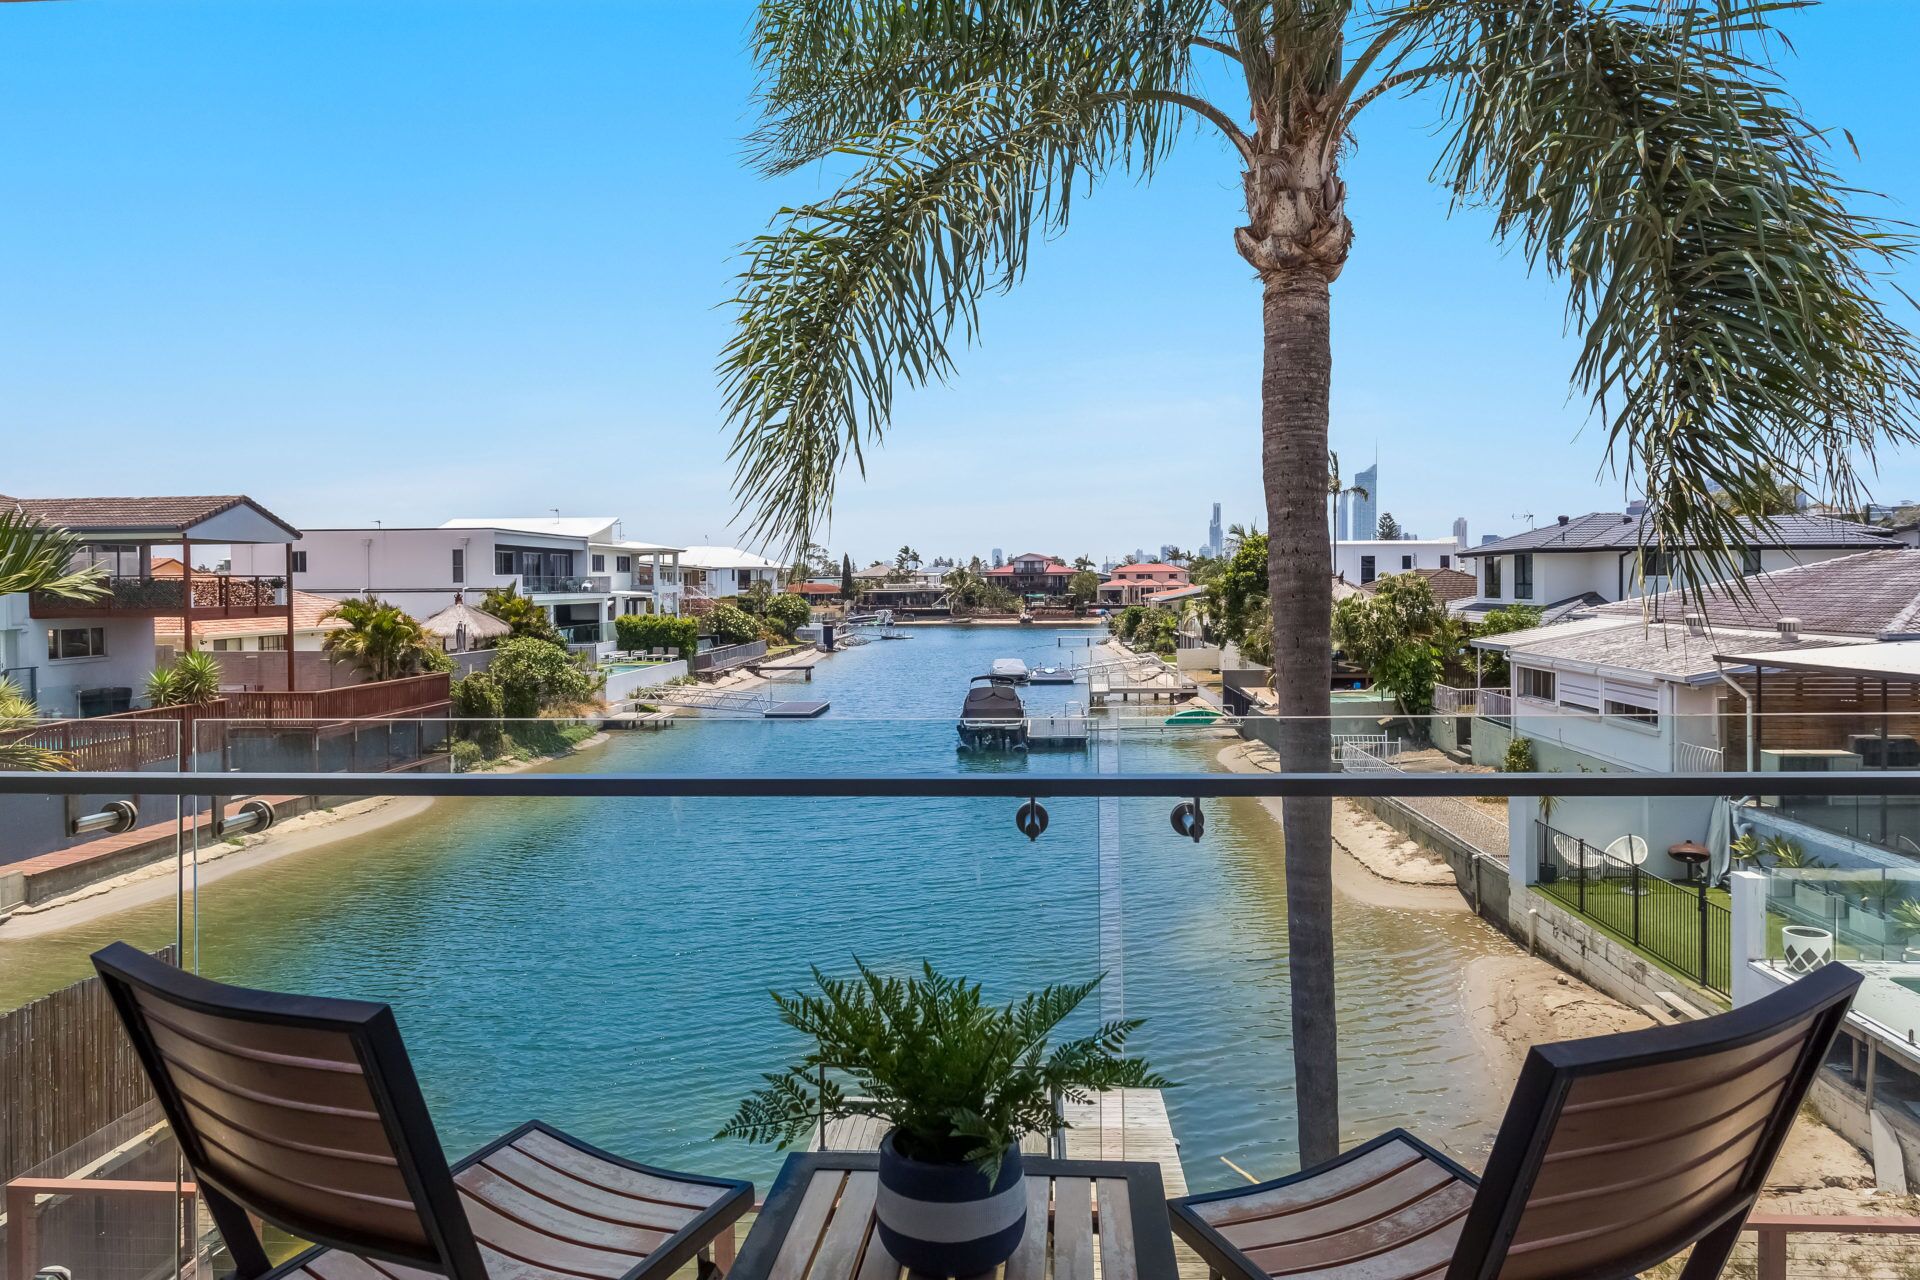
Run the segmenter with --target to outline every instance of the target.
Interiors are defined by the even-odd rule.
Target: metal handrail
[[[467,774],[112,772],[0,772],[0,795],[123,794],[206,796],[258,793],[357,796],[592,797],[909,797],[1070,798],[1131,796],[1192,798],[1574,796],[1605,797],[1720,797],[1760,794],[1903,796],[1920,798],[1920,772],[1598,774],[1146,773],[1130,775],[943,774],[903,775]]]

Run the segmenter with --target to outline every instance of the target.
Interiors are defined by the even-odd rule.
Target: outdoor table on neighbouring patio
[[[1152,1162],[1069,1160],[1023,1156],[1028,1199],[1027,1234],[1004,1270],[1007,1280],[1093,1280],[1097,1256],[1102,1280],[1177,1280],[1174,1248],[1159,1167]],[[902,1270],[884,1251],[872,1226],[879,1156],[875,1152],[796,1153],[786,1161],[728,1276],[733,1280],[897,1280]]]
[[[1711,858],[1711,853],[1705,846],[1690,840],[1671,845],[1667,852],[1671,858],[1687,865],[1689,882],[1696,880]]]

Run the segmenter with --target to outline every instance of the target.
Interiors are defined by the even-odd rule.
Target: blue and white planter
[[[1025,1232],[1026,1194],[1018,1149],[1008,1152],[992,1184],[973,1164],[926,1163],[898,1153],[890,1132],[880,1145],[875,1216],[879,1238],[894,1258],[911,1270],[943,1276],[969,1276],[988,1271],[1011,1256]]]

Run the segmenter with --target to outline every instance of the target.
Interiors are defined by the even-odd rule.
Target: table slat
[[[1092,1231],[1091,1180],[1084,1177],[1065,1176],[1056,1180],[1054,1188],[1053,1280],[1094,1280],[1094,1247]]]
[[[840,1170],[820,1171],[810,1180],[770,1271],[768,1280],[803,1280],[847,1174]]]
[[[1110,1278],[1137,1276],[1129,1187],[1124,1178],[1098,1178],[1095,1183],[1098,1199],[1099,1225],[1099,1246],[1102,1276]]]
[[[828,1224],[810,1273],[814,1280],[851,1280],[861,1255],[861,1248],[870,1235],[879,1176],[874,1172],[851,1172],[847,1176],[838,1206]],[[820,1182],[825,1175],[816,1175],[815,1182]],[[880,1249],[876,1239],[874,1249]]]
[[[1048,1237],[1051,1179],[1044,1175],[1028,1174],[1025,1178],[1027,1201],[1026,1230],[1015,1252],[1006,1264],[1005,1280],[1045,1280]]]

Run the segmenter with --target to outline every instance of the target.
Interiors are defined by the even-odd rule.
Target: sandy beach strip
[[[431,797],[374,797],[310,811],[276,823],[268,832],[238,837],[238,843],[204,837],[195,859],[197,884],[202,888],[277,860],[362,836],[425,813],[434,803]],[[0,943],[42,937],[85,925],[114,914],[171,898],[179,891],[176,859],[166,856],[146,866],[95,883],[49,902],[20,908],[0,922]],[[581,741],[564,755],[506,763],[483,771],[498,774],[523,772],[559,762],[611,740],[604,729]]]

